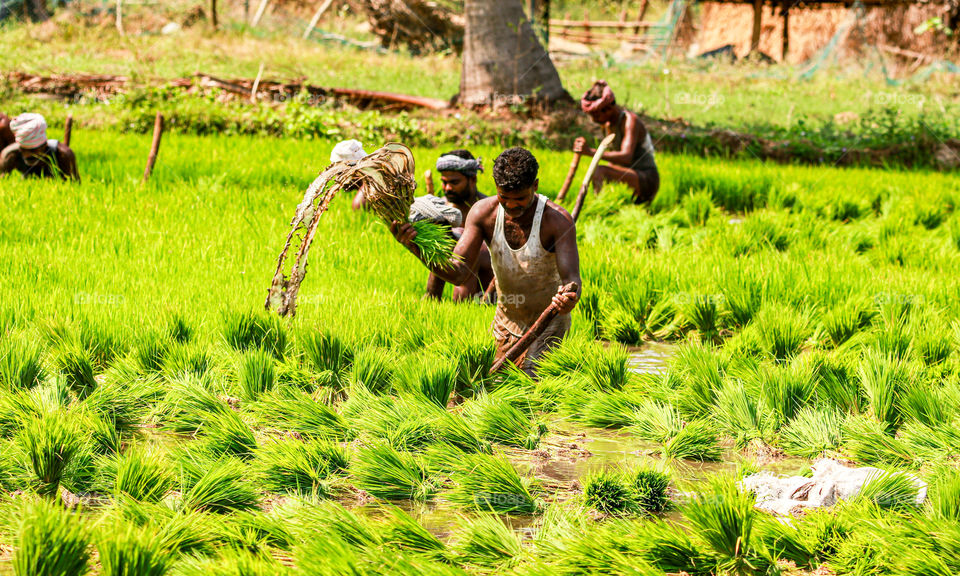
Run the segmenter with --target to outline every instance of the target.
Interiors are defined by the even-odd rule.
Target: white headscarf
[[[338,143],[332,150],[330,158],[331,163],[342,162],[356,162],[368,155],[363,149],[361,142],[352,139]]]
[[[10,122],[10,127],[14,134],[17,142],[21,148],[34,149],[46,144],[47,140],[46,133],[47,125],[43,115],[32,113],[26,113],[18,116]]]

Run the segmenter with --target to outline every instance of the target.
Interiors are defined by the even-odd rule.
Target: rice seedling
[[[682,201],[682,205],[688,221],[691,226],[705,226],[713,209],[712,197],[709,190],[699,190],[701,191],[691,193],[685,196]]]
[[[728,272],[722,273],[719,280],[723,297],[723,302],[726,314],[725,315],[734,327],[743,327],[750,323],[762,304],[764,289],[761,283],[747,276],[740,269],[735,272]]]
[[[721,312],[721,299],[715,295],[705,294],[707,295],[694,295],[685,299],[681,309],[684,318],[693,325],[699,335],[701,341],[709,343],[717,343],[720,339],[720,327],[722,323]]]
[[[192,340],[195,332],[189,321],[179,314],[175,314],[168,320],[165,333],[171,340],[181,344],[187,344]]]
[[[912,420],[931,427],[939,427],[954,419],[960,411],[960,399],[956,395],[956,389],[952,387],[939,387],[934,384],[927,386],[922,383],[914,383],[899,398],[898,407],[904,420],[908,421]]]
[[[563,544],[563,548],[547,569],[538,573],[543,575],[560,573],[565,575],[586,574],[631,574],[637,576],[651,576],[662,572],[649,564],[644,558],[646,554],[646,542],[635,537],[633,533],[641,528],[638,524],[621,520],[613,520],[605,523],[593,530],[593,534],[578,533],[568,538]]]
[[[797,527],[774,519],[760,518],[755,527],[755,536],[774,560],[787,560],[792,562],[799,568],[811,570],[819,563],[815,551],[811,549],[810,538]]]
[[[960,473],[952,469],[948,469],[935,477],[931,485],[927,506],[928,514],[933,518],[939,520],[953,522],[960,520]]]
[[[859,331],[868,326],[872,318],[866,301],[862,299],[851,299],[829,310],[822,318],[822,325],[833,347],[838,347],[845,343]]]
[[[667,492],[670,481],[669,475],[664,472],[650,468],[639,468],[632,473],[632,487],[635,494],[635,500],[639,509],[647,513],[660,513],[671,504]]]
[[[285,354],[288,342],[288,337],[286,329],[279,317],[262,313],[234,311],[225,315],[223,320],[222,335],[226,342],[235,350],[242,351],[258,348],[272,354],[277,358],[282,358]]]
[[[871,502],[882,509],[898,510],[900,511],[912,509],[918,506],[917,498],[919,489],[917,479],[912,475],[900,472],[883,472],[871,477],[861,488],[857,495],[858,499]]]
[[[504,523],[499,516],[492,514],[480,514],[473,517],[461,517],[458,523],[454,548],[458,555],[458,561],[466,564],[490,567],[505,568],[516,562],[522,552],[521,543],[517,533]]]
[[[223,518],[222,529],[218,535],[220,541],[227,546],[234,547],[260,553],[266,556],[277,550],[290,550],[295,540],[289,525],[288,518],[262,512],[258,510],[237,512]]]
[[[87,350],[77,345],[70,345],[65,348],[58,350],[55,356],[57,368],[61,373],[70,389],[80,398],[84,398],[98,386],[95,377],[93,363]]]
[[[140,502],[160,502],[169,490],[173,488],[174,480],[169,467],[160,454],[141,447],[131,447],[123,455],[109,461],[109,465],[105,469],[105,473],[112,477],[111,488],[116,499],[131,498]]]
[[[646,440],[663,443],[680,433],[683,427],[683,421],[674,407],[668,404],[652,401],[647,401],[636,408],[634,415],[634,423],[630,430],[635,435]]]
[[[257,506],[260,498],[259,492],[248,480],[246,467],[238,460],[227,458],[217,460],[185,454],[180,461],[182,493],[181,506],[183,510],[208,512],[224,514],[253,509]]]
[[[447,364],[436,364],[426,368],[419,374],[418,383],[418,389],[426,398],[441,408],[446,408],[457,385],[458,374],[455,367]]]
[[[766,427],[766,416],[760,404],[760,400],[748,390],[741,380],[728,379],[718,393],[714,410],[714,414],[720,430],[734,437],[738,446],[744,446],[752,440],[763,437],[763,431]]]
[[[457,375],[456,386],[457,393],[462,396],[468,396],[483,388],[487,382],[489,371],[495,359],[496,348],[487,340],[459,340],[451,354],[451,362],[456,368]]]
[[[582,480],[583,488],[583,500],[586,505],[604,514],[621,515],[635,512],[638,508],[634,493],[631,489],[628,478],[620,471],[601,469],[588,475]]]
[[[671,366],[671,370],[675,373],[680,386],[674,404],[683,415],[697,416],[707,415],[715,404],[717,391],[722,387],[726,366],[722,359],[713,348],[696,344],[681,347]]]
[[[79,514],[65,509],[53,503],[40,500],[26,503],[16,535],[17,545],[13,553],[12,564],[14,574],[18,576],[82,576],[87,573],[90,554],[88,549],[89,541],[88,531]]]
[[[338,445],[321,440],[312,440],[305,442],[290,440],[284,440],[264,445],[258,449],[256,455],[256,464],[261,474],[261,484],[266,490],[277,493],[285,493],[326,496],[329,490],[324,482],[332,475],[346,470],[348,463],[347,451]]]
[[[240,549],[221,549],[216,556],[186,556],[177,563],[177,574],[181,576],[276,576],[291,573],[284,565],[269,556]]]
[[[629,354],[625,347],[617,345],[612,345],[606,348],[594,345],[590,349],[591,353],[585,354],[585,364],[584,369],[589,377],[590,381],[596,389],[602,392],[611,392],[622,390],[628,383],[630,379]]]
[[[19,438],[34,476],[37,493],[47,498],[57,497],[59,487],[64,474],[74,457],[82,448],[83,440],[70,415],[63,411],[58,410],[30,419],[24,426],[20,433]]]
[[[209,419],[216,415],[224,415],[231,412],[230,407],[208,388],[209,383],[206,379],[185,375],[169,382],[168,390],[160,405],[162,427],[174,432],[192,434],[200,430]]]
[[[852,361],[837,357],[829,356],[820,361],[818,371],[820,378],[816,390],[819,400],[827,401],[843,413],[860,413],[865,409],[866,401],[855,375],[857,365]]]
[[[429,266],[438,266],[445,267],[454,256],[453,250],[456,245],[457,241],[450,232],[449,226],[441,225],[429,220],[422,220],[411,224],[417,233],[415,241],[425,264]]]
[[[359,549],[376,550],[382,543],[384,535],[377,525],[363,515],[355,512],[334,501],[321,501],[300,508],[295,512],[293,529],[298,539],[330,538]]]
[[[902,417],[898,408],[899,400],[912,380],[913,376],[908,366],[893,356],[886,355],[874,350],[868,350],[862,357],[857,373],[860,384],[869,403],[871,413],[880,421],[891,427],[896,427]]]
[[[229,410],[224,412],[212,413],[206,417],[197,433],[202,435],[202,448],[215,456],[233,456],[243,459],[247,459],[252,457],[257,447],[257,442],[252,430],[241,418],[237,413]]]
[[[98,557],[101,568],[101,573],[105,576],[162,576],[166,574],[173,563],[173,557],[151,533],[144,529],[125,524],[125,525],[104,527],[97,543]]]
[[[774,415],[776,429],[794,418],[799,411],[814,400],[816,385],[816,372],[811,363],[796,360],[788,365],[777,365],[766,367],[753,373],[760,379],[760,395],[763,405]]]
[[[846,417],[842,430],[844,441],[843,449],[848,453],[858,462],[867,465],[888,464],[892,466],[908,466],[913,463],[915,456],[903,441],[890,435],[887,426],[883,423],[866,416],[851,416]]]
[[[154,331],[148,331],[138,336],[134,349],[133,354],[136,363],[140,370],[145,373],[157,373],[161,371],[164,365],[164,359],[169,347],[169,343],[164,335]]]
[[[203,377],[213,368],[213,361],[209,352],[198,344],[174,344],[169,347],[165,355],[163,371],[168,378]]]
[[[801,409],[780,431],[779,444],[787,454],[808,458],[815,458],[825,452],[838,450],[843,440],[842,430],[843,422],[843,415],[835,409],[808,406]]]
[[[754,320],[764,350],[774,359],[778,361],[788,360],[797,355],[810,335],[809,323],[805,315],[786,305],[771,303],[767,303],[759,310]]]
[[[928,329],[920,332],[914,337],[913,344],[913,351],[916,357],[927,366],[936,366],[945,362],[952,355],[954,348],[951,337],[946,329]]]
[[[453,446],[460,450],[470,453],[475,452],[492,453],[492,444],[488,441],[483,439],[470,422],[459,413],[444,411],[437,413],[436,418],[433,422],[436,439],[442,442]]]
[[[629,533],[638,541],[642,543],[641,558],[662,571],[669,573],[708,574],[715,563],[693,542],[687,532],[678,525],[663,521],[658,517],[629,525]]]
[[[375,394],[386,394],[393,388],[394,374],[393,365],[394,359],[390,352],[381,348],[371,347],[362,349],[355,355],[349,377],[350,386],[362,386],[368,391]]]
[[[332,375],[333,384],[339,387],[346,386],[346,377],[354,360],[355,352],[351,346],[333,333],[322,331],[309,331],[302,334],[299,340],[306,360],[318,371],[328,373]]]
[[[242,399],[251,402],[257,400],[262,394],[273,389],[276,384],[276,370],[273,356],[260,350],[254,350],[244,353],[238,372],[238,380],[240,388],[240,395]]]
[[[674,436],[665,442],[661,450],[664,457],[702,461],[716,461],[721,459],[722,450],[718,443],[717,433],[711,424],[703,420],[697,420],[688,423]]]
[[[382,444],[366,448],[358,452],[355,463],[351,470],[357,486],[375,496],[389,500],[401,500],[405,499],[424,500],[431,498],[436,490],[436,485],[423,461],[409,452],[401,452],[386,444]]]
[[[638,407],[642,406],[647,399],[645,394],[634,392],[617,391],[609,394],[592,394],[593,398],[584,405],[578,414],[573,415],[576,420],[589,426],[603,428],[617,428],[629,426],[634,423],[636,418],[635,413]]]
[[[416,398],[376,396],[361,387],[355,389],[349,400],[342,405],[343,412],[354,427],[377,442],[385,441],[395,448],[405,450],[418,450],[434,440],[433,418],[438,414],[434,404],[424,399]]]
[[[384,533],[384,542],[404,552],[411,552],[423,555],[428,558],[439,560],[445,560],[449,554],[446,544],[436,536],[425,528],[415,519],[398,507],[389,507],[388,512],[388,519]]]
[[[305,393],[287,387],[283,387],[275,391],[264,394],[252,409],[261,425],[274,429],[292,432],[305,436],[333,440],[345,440],[351,438],[352,434],[345,419],[334,408],[315,400]]]
[[[481,395],[465,408],[465,416],[472,426],[483,439],[507,445],[531,449],[535,449],[546,430],[545,425],[541,424],[533,426],[529,417],[501,396],[495,393]]]
[[[762,548],[755,544],[753,529],[757,518],[753,495],[740,491],[732,480],[721,476],[710,479],[704,488],[697,491],[683,508],[684,515],[691,527],[696,538],[704,543],[716,559],[718,571],[739,574],[765,572],[773,563]]]
[[[642,323],[632,314],[624,308],[620,306],[613,306],[609,311],[604,314],[601,326],[601,332],[604,338],[611,341],[632,346],[637,346],[643,344],[644,333]]]
[[[531,476],[522,476],[510,462],[503,456],[479,454],[467,454],[453,464],[455,469],[452,476],[456,486],[446,495],[451,502],[465,508],[507,514],[530,514],[538,512],[541,506],[539,500],[540,486]]]
[[[0,386],[9,389],[27,389],[32,388],[41,382],[45,377],[42,365],[42,348],[39,343],[22,338],[5,337],[0,340]]]

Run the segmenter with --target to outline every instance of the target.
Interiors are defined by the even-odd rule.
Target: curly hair
[[[493,176],[496,186],[503,191],[510,192],[526,189],[534,184],[538,176],[539,165],[533,154],[524,148],[514,147],[503,151],[494,161]]]

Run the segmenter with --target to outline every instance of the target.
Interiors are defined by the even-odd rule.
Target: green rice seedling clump
[[[233,456],[243,459],[251,458],[256,450],[257,442],[252,429],[247,425],[237,413],[230,410],[208,415],[198,432],[202,438],[202,447],[214,456]]]
[[[162,576],[166,574],[173,563],[173,557],[151,533],[144,529],[128,525],[101,527],[101,533],[97,546],[101,572],[105,576]]]
[[[517,533],[507,525],[495,514],[481,514],[471,518],[463,517],[459,523],[456,533],[457,537],[457,542],[454,547],[458,555],[458,562],[474,565],[503,568],[512,564],[521,554],[521,544]]]
[[[820,408],[808,406],[803,408],[797,413],[796,417],[780,430],[780,445],[787,454],[808,458],[815,458],[822,453],[839,449],[843,439],[842,433],[843,417],[841,413],[831,408]]]
[[[83,448],[83,440],[72,418],[67,412],[57,410],[31,419],[24,427],[20,434],[20,440],[34,476],[37,492],[48,498],[54,498],[58,493],[58,489],[66,471],[72,460]]]
[[[56,355],[56,363],[68,386],[79,398],[84,398],[98,386],[95,378],[93,362],[88,351],[79,345],[69,345],[65,349],[60,349]]]
[[[375,394],[386,394],[392,390],[395,375],[393,368],[394,359],[392,354],[387,350],[377,347],[363,348],[355,355],[349,379],[352,386],[362,386],[368,391]]]
[[[344,471],[348,464],[347,451],[338,445],[321,440],[312,440],[305,442],[293,440],[284,440],[268,444],[257,450],[256,463],[261,473],[263,487],[272,492],[310,495],[313,494],[326,495],[326,487],[324,483],[331,475]]]
[[[649,513],[660,513],[668,507],[670,502],[667,490],[670,483],[670,476],[664,472],[648,468],[639,468],[632,476],[633,489],[635,493],[636,503],[640,510]]]
[[[229,345],[236,350],[241,351],[257,348],[268,352],[281,359],[284,355],[288,344],[288,336],[286,328],[278,316],[260,313],[235,311],[224,316],[222,332],[224,338]]]
[[[448,554],[448,549],[445,543],[419,523],[411,515],[396,507],[390,507],[389,512],[389,517],[386,524],[384,538],[386,543],[402,551],[417,553],[436,560],[444,560]]]
[[[112,488],[116,498],[128,497],[138,501],[147,502],[160,502],[168,491],[173,488],[174,480],[172,473],[168,465],[158,452],[139,447],[128,448],[123,455],[112,460],[111,465],[107,467],[107,473],[113,475]]]
[[[44,371],[42,365],[42,348],[39,343],[23,338],[7,337],[0,338],[0,386],[11,390],[32,388],[41,382],[44,377]]]
[[[430,220],[421,220],[411,225],[417,233],[413,243],[418,247],[423,262],[429,267],[446,267],[455,256],[453,251],[456,245],[457,241],[450,232],[450,226],[439,224]]]
[[[708,421],[698,420],[689,423],[663,445],[662,452],[665,457],[681,459],[688,459],[700,461],[717,461],[721,459],[722,453],[717,434],[714,428]]]
[[[243,355],[238,372],[238,380],[241,398],[246,401],[255,401],[263,394],[273,389],[276,383],[276,370],[273,355],[259,350],[252,350]]]
[[[857,498],[871,502],[881,508],[901,511],[913,509],[919,506],[917,499],[919,488],[916,477],[910,474],[901,472],[884,472],[875,475],[867,480],[858,493]]]
[[[382,444],[363,449],[357,455],[355,463],[351,470],[358,487],[377,497],[389,500],[427,500],[436,492],[436,486],[424,462],[416,456],[408,452],[401,452],[386,444]]]
[[[637,507],[635,496],[625,475],[617,471],[607,470],[601,470],[587,476],[583,481],[583,496],[585,504],[598,511],[605,514],[624,514],[636,511]]]
[[[774,359],[780,361],[788,360],[797,355],[810,335],[809,323],[805,316],[791,307],[783,304],[766,304],[759,310],[754,321],[757,327],[762,345],[767,353]]]
[[[530,476],[522,476],[506,458],[496,455],[471,454],[461,456],[458,462],[453,463],[455,470],[452,477],[456,485],[447,495],[450,501],[465,508],[501,513],[529,514],[538,512],[541,506],[538,498],[540,491],[539,484]]]
[[[473,401],[467,409],[467,417],[481,437],[492,442],[496,442],[511,446],[535,449],[542,435],[546,432],[545,427],[534,427],[529,416],[496,393],[482,396]]]
[[[180,459],[182,492],[181,506],[185,510],[202,511],[225,514],[254,509],[259,502],[260,494],[248,479],[248,469],[241,461],[229,458],[215,460],[207,457],[192,455],[188,453]]]
[[[258,402],[253,405],[252,410],[262,426],[295,433],[310,437],[343,440],[351,438],[352,433],[345,419],[333,408],[298,390],[284,387],[276,391],[263,395]]]
[[[16,536],[17,544],[12,559],[13,571],[16,576],[82,576],[87,573],[90,556],[89,547],[89,534],[79,514],[65,509],[55,503],[43,501],[27,503]]]

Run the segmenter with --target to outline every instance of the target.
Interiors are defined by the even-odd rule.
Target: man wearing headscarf
[[[42,115],[29,113],[19,115],[10,122],[9,126],[14,136],[15,142],[5,147],[0,154],[0,175],[18,171],[26,178],[31,177],[54,178],[80,180],[73,151],[68,146],[55,140],[48,140],[46,135],[47,125]]]
[[[442,189],[444,193],[446,205],[457,210],[461,215],[460,223],[465,222],[472,207],[477,201],[487,197],[477,191],[477,174],[483,170],[480,160],[475,158],[468,150],[458,149],[442,154],[436,164],[436,169],[440,176]],[[472,298],[482,296],[486,287],[493,277],[488,249],[484,243],[476,267],[467,282],[454,288],[452,297],[453,301],[462,301]],[[426,296],[439,300],[442,296],[446,282],[431,273],[427,281]],[[457,240],[463,232],[462,223],[451,229]]]
[[[654,156],[654,150],[651,137],[637,114],[618,105],[611,89],[603,79],[595,83],[581,98],[581,108],[596,123],[603,127],[605,134],[616,134],[616,138],[602,156],[608,163],[597,168],[593,176],[593,189],[599,193],[605,181],[626,183],[633,191],[634,203],[650,202],[659,190],[660,179]],[[574,141],[573,152],[593,156],[596,150],[586,145],[586,140],[582,137]]]

